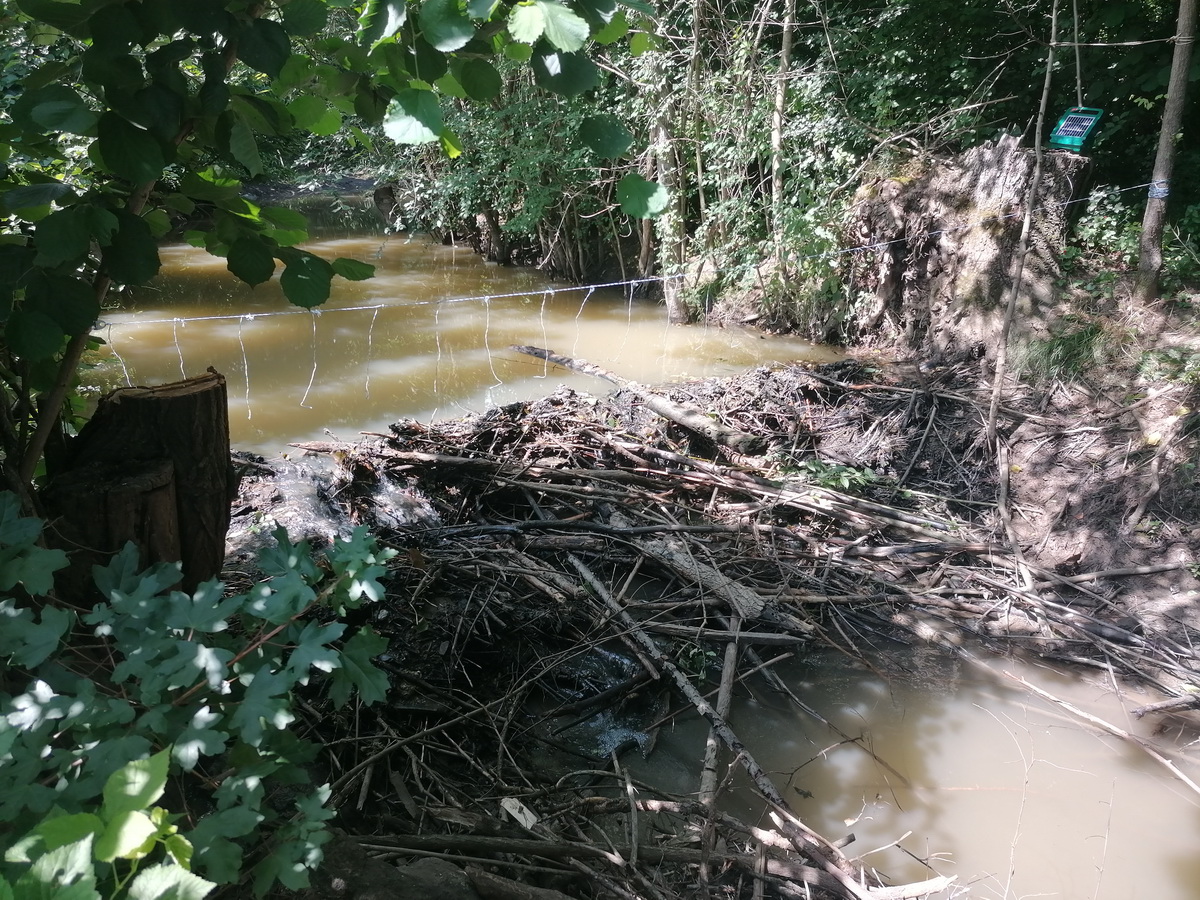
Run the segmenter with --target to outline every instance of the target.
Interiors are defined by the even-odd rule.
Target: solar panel
[[[1099,109],[1080,107],[1072,107],[1063,114],[1049,137],[1049,146],[1081,153],[1093,135],[1103,112]]]

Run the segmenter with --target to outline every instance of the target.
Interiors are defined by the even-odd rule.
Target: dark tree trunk
[[[183,561],[183,589],[191,591],[201,582],[217,576],[222,568],[234,481],[231,463],[225,378],[212,370],[207,374],[167,385],[118,389],[103,397],[95,414],[69,448],[65,468],[55,475],[43,496],[59,544],[72,553],[74,567],[85,574],[132,539],[143,549],[143,563]]]

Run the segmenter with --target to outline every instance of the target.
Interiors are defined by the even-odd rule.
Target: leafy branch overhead
[[[336,278],[370,278],[372,266],[352,260],[322,260],[301,248],[308,236],[305,218],[291,210],[258,205],[243,196],[242,179],[262,176],[268,147],[297,132],[318,139],[339,135],[353,147],[369,148],[375,127],[402,144],[438,143],[451,158],[470,148],[445,125],[444,108],[465,101],[501,103],[505,71],[525,65],[535,83],[566,98],[598,86],[605,76],[590,54],[614,42],[645,35],[653,10],[641,0],[290,0],[276,4],[235,0],[180,2],[176,0],[17,0],[0,6],[7,46],[0,49],[0,74],[12,75],[14,87],[0,101],[0,223],[0,324],[3,336],[1,379],[13,395],[45,392],[45,403],[14,403],[19,410],[39,409],[34,429],[17,428],[4,447],[13,488],[30,480],[110,287],[144,285],[159,272],[158,242],[173,231],[226,260],[232,274],[253,287],[278,275],[288,301],[310,309],[328,300]],[[612,125],[599,124],[605,153],[622,153]]]

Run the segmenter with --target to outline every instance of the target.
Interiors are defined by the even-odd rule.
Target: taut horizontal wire
[[[406,302],[402,307],[477,302],[532,296],[539,293],[550,294],[578,291],[592,291],[605,288],[624,288],[653,283],[660,283],[687,277],[684,273],[585,285],[567,285],[498,294],[476,295]],[[173,324],[206,321],[234,320],[249,321],[259,318],[310,314],[319,315],[358,311],[376,311],[401,306],[390,304],[374,304],[328,309],[289,309],[265,312],[133,320],[122,322],[99,321],[95,328],[110,328],[134,325]],[[808,260],[878,249],[910,241],[911,237],[896,239],[800,256],[797,260]],[[964,230],[989,221],[1000,221],[1022,215],[1021,211],[1007,214],[987,216],[956,227],[926,231],[921,237],[932,237]],[[1037,209],[1060,208],[1090,200],[1094,193],[1088,197],[1041,205]],[[1142,184],[1101,192],[1105,196],[1151,187],[1153,181]]]

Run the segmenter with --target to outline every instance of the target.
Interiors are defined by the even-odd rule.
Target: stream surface
[[[106,347],[89,379],[96,388],[167,382],[213,368],[227,376],[233,446],[273,457],[286,452],[288,442],[334,435],[351,441],[362,431],[382,431],[399,418],[451,417],[549,393],[561,384],[598,394],[610,386],[515,353],[509,344],[531,344],[590,361],[642,383],[727,374],[795,360],[832,361],[838,353],[793,338],[762,336],[750,330],[667,326],[662,307],[615,288],[581,289],[551,282],[538,272],[490,266],[466,249],[432,244],[421,237],[369,235],[352,220],[342,229],[327,226],[307,248],[328,258],[349,256],[377,265],[377,277],[360,283],[335,279],[333,298],[316,314],[287,307],[276,279],[251,290],[227,272],[224,261],[183,245],[163,247],[161,277],[104,315]],[[827,727],[760,688],[739,688],[732,726],[810,825],[833,840],[852,832],[857,840],[848,849],[896,880],[923,880],[935,874],[957,874],[959,883],[942,897],[1184,900],[1200,896],[1200,797],[1131,744],[1101,735],[999,674],[990,674],[928,650],[908,648],[893,658],[909,672],[883,677],[823,651],[789,663],[781,673],[805,702],[860,742],[848,745]],[[1086,677],[1008,660],[989,664],[995,673],[1004,668],[1131,732],[1149,737],[1157,720],[1132,721],[1126,710],[1150,699],[1117,690],[1103,675]],[[632,752],[622,757],[639,777],[669,791],[694,792],[706,731],[697,719],[685,717],[663,732],[649,761]],[[1182,770],[1200,781],[1200,767],[1186,760],[1192,735],[1170,732],[1153,737],[1162,747],[1182,750]],[[758,814],[750,791],[735,778],[726,803],[730,810],[751,820]],[[904,777],[898,777],[862,749],[864,744]]]

